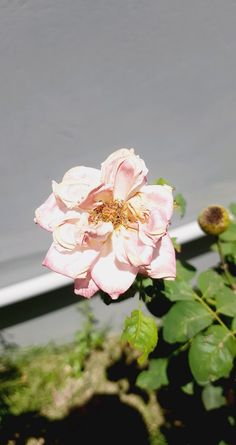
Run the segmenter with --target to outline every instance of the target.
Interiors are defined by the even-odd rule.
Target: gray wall
[[[41,261],[50,242],[50,236],[33,225],[33,210],[49,195],[51,179],[59,180],[66,170],[78,164],[97,166],[113,150],[122,146],[134,146],[150,168],[150,181],[161,175],[170,180],[187,198],[188,210],[185,222],[193,220],[204,205],[217,202],[227,203],[235,198],[236,84],[236,2],[231,0],[46,0],[0,0],[0,124],[1,146],[0,185],[1,218],[0,245],[1,286],[42,273]]]

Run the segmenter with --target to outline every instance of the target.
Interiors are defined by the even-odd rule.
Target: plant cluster
[[[96,321],[91,311],[87,305],[84,305],[78,309],[83,313],[85,320],[83,327],[75,334],[75,340],[71,343],[63,345],[59,345],[49,344],[44,346],[22,349],[7,347],[1,358],[0,367],[0,418],[8,414],[18,415],[28,411],[47,412],[48,407],[52,406],[55,390],[62,390],[69,379],[77,379],[82,376],[85,364],[90,354],[98,348],[102,347],[106,333],[105,329],[98,329],[96,325]]]
[[[219,254],[219,261],[215,267],[199,273],[192,265],[177,259],[177,272],[175,281],[159,280],[140,278],[136,283],[136,289],[139,293],[139,299],[152,311],[154,307],[158,316],[159,338],[158,343],[154,317],[144,314],[141,307],[133,312],[126,320],[122,337],[126,341],[140,352],[138,360],[141,365],[146,361],[146,368],[139,374],[136,383],[140,388],[151,391],[178,385],[180,390],[192,397],[200,395],[203,404],[202,408],[208,411],[224,407],[229,425],[234,429],[235,419],[234,407],[235,399],[235,367],[234,363],[236,354],[236,204],[230,204],[230,218],[227,210],[219,206],[211,206],[203,212],[199,219],[199,223],[205,232],[211,236],[211,249]],[[209,218],[213,208],[213,216],[220,216],[219,221]],[[146,359],[150,353],[151,357],[148,364]],[[222,218],[226,222],[222,230]],[[215,209],[221,209],[218,214]]]
[[[76,294],[89,299],[99,292],[105,303],[139,294],[139,305],[125,321],[121,340],[138,351],[138,365],[143,368],[137,379],[137,386],[148,391],[154,391],[169,387],[179,381],[180,391],[190,396],[200,395],[206,411],[233,405],[234,391],[234,361],[236,354],[236,204],[230,204],[230,212],[220,205],[213,205],[203,210],[198,219],[200,227],[212,240],[212,249],[219,253],[219,262],[216,266],[200,273],[191,265],[176,258],[175,250],[179,253],[181,249],[175,239],[171,240],[168,230],[173,210],[177,208],[183,217],[185,209],[185,201],[181,194],[175,194],[175,188],[161,177],[154,185],[147,185],[147,168],[143,160],[131,149],[121,148],[110,155],[101,165],[100,169],[77,166],[66,172],[60,183],[53,182],[52,191],[47,200],[35,211],[35,222],[53,234],[53,241],[43,263],[49,269],[68,276],[74,280],[74,290]],[[232,427],[235,420],[228,409],[227,421]],[[157,319],[147,313],[155,308]],[[143,305],[147,306],[147,312],[142,310]],[[79,343],[84,344],[81,337]]]

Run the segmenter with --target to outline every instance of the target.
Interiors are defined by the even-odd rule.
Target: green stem
[[[221,319],[215,311],[211,309],[211,307],[199,296],[195,293],[194,292],[194,296],[195,300],[196,300],[204,306],[212,317],[213,318],[223,327],[227,330],[234,339],[236,342],[236,338],[234,334]]]
[[[181,345],[172,352],[169,354],[168,359],[169,359],[174,356],[178,354],[180,352],[182,352],[186,350],[190,345],[193,339],[192,337],[191,339],[190,339],[185,343]]]
[[[213,306],[217,305],[216,304],[215,300],[214,299],[209,297],[210,298],[207,298],[203,295],[204,298],[207,302],[208,303]]]
[[[212,310],[208,304],[199,296],[195,293],[194,292],[194,297],[196,301],[197,301],[204,306],[212,317],[214,319],[225,329],[229,332],[229,333],[234,339],[236,342],[236,335],[235,337],[236,332],[231,331],[227,326],[221,319],[216,312]],[[170,359],[172,357],[176,355],[180,352],[185,351],[190,345],[193,339],[194,338],[192,338],[187,341],[187,342],[182,345],[181,345],[170,354],[168,358]]]
[[[216,243],[220,259],[221,263],[221,267],[223,271],[225,277],[230,287],[234,290],[235,290],[235,285],[230,274],[228,270],[228,266],[226,261],[225,260],[221,245],[220,241],[218,236],[216,236]]]

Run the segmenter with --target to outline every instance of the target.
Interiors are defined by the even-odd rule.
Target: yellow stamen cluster
[[[114,228],[117,228],[122,225],[128,227],[130,223],[133,223],[139,220],[130,212],[126,202],[118,200],[115,200],[110,202],[99,203],[94,209],[90,211],[89,222],[95,224],[99,223],[100,221],[105,222],[111,222]]]

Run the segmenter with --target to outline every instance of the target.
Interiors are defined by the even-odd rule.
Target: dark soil
[[[52,421],[34,412],[24,414],[17,416],[10,415],[5,418],[0,429],[0,445],[7,445],[11,439],[11,445],[26,445],[28,438],[44,439],[44,445],[94,445],[95,443],[105,445],[119,445],[128,443],[135,443],[135,445],[149,445],[147,430],[140,414],[135,410],[128,406],[121,403],[117,396],[108,396],[104,395],[94,397],[83,407],[74,409],[68,416],[60,420]]]
[[[165,417],[165,424],[160,428],[166,438],[168,445],[219,445],[221,441],[228,445],[236,445],[236,430],[235,425],[231,425],[228,419],[231,416],[235,416],[234,410],[226,406],[219,409],[215,409],[210,411],[205,410],[201,401],[200,392],[193,397],[183,393],[181,390],[172,387],[164,389],[159,392],[158,399],[161,404]]]

